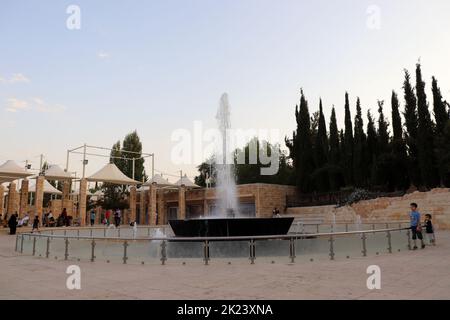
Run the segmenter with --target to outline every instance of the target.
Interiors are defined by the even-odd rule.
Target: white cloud
[[[40,98],[36,97],[28,100],[22,100],[15,98],[10,98],[6,100],[7,102],[5,109],[5,111],[15,113],[21,111],[27,110],[44,113],[59,112],[66,110],[65,106],[58,104],[50,104]]]
[[[29,108],[29,105],[27,101],[18,99],[16,98],[10,98],[8,99],[7,100],[7,104],[5,110],[9,112],[16,112],[20,110],[25,110]]]
[[[58,112],[63,111],[66,109],[65,106],[58,104],[50,104],[46,103],[43,99],[35,97],[36,98],[31,99],[33,103],[34,109],[39,112]]]
[[[97,53],[97,57],[101,59],[106,59],[110,57],[110,54],[106,52],[101,51]]]
[[[29,83],[30,81],[30,79],[23,74],[21,73],[15,73],[9,78],[5,78],[0,76],[0,83],[8,83],[12,84],[21,83]]]
[[[18,83],[23,82],[27,83],[31,81],[26,77],[26,76],[21,73],[14,73],[10,79],[9,80],[10,83]]]

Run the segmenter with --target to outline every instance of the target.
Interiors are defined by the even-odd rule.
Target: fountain
[[[136,220],[133,224],[133,239],[136,239],[138,231],[137,224]]]
[[[220,147],[217,152],[216,157],[217,161],[216,170],[217,181],[216,186],[216,196],[218,200],[218,210],[215,217],[209,218],[178,220],[169,220],[169,223],[173,230],[176,236],[189,237],[200,237],[215,236],[219,237],[244,236],[281,235],[288,232],[294,219],[290,217],[264,218],[250,218],[240,217],[237,196],[236,184],[233,172],[233,166],[234,160],[229,149],[230,133],[231,124],[230,119],[230,109],[228,96],[225,92],[221,97],[218,111],[216,117],[222,140]]]
[[[355,224],[355,231],[361,231],[362,229],[362,224],[361,217],[360,215],[356,215]]]

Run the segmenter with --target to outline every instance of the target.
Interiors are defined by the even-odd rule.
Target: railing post
[[[392,248],[391,235],[390,231],[387,231],[388,247],[388,252],[391,253],[392,253]]]
[[[209,259],[210,261],[209,250],[209,242],[210,241],[206,240],[204,242],[204,264],[207,265],[208,265]]]
[[[164,265],[165,265],[165,263],[167,259],[166,244],[166,240],[163,240],[161,243],[161,264]]]
[[[346,223],[345,226],[345,231],[348,232],[348,223]]]
[[[50,246],[50,237],[47,237],[46,250],[46,258],[49,258],[49,256],[50,250],[49,252]]]
[[[19,235],[16,235],[15,250],[17,253],[18,249],[18,243]]]
[[[121,234],[120,230],[120,226],[118,229],[118,236],[120,239]]]
[[[91,227],[90,232],[90,236],[92,239],[93,235],[93,230]]]
[[[366,239],[366,233],[362,233],[361,237],[362,241],[362,254],[365,258],[367,256],[367,252]]]
[[[291,263],[294,263],[295,261],[296,255],[295,240],[294,238],[290,238],[290,245],[289,247],[290,251],[290,255]]]
[[[78,241],[80,236],[80,231],[81,230],[77,229],[77,235]]]
[[[105,224],[104,233],[104,238],[106,238],[106,226]]]
[[[147,227],[147,236],[150,237],[150,227]]]
[[[127,262],[127,251],[128,243],[126,240],[123,244],[124,250],[123,260],[123,264],[126,264]]]
[[[68,235],[67,234],[67,230],[64,230],[64,236]]]
[[[23,248],[24,236],[22,233],[21,238],[21,242],[20,253],[23,253]]]
[[[36,236],[34,236],[33,239],[32,254],[34,256],[35,256],[36,242]]]
[[[255,243],[254,239],[251,239],[249,243],[249,258],[251,262],[251,264],[254,264],[256,251],[255,248]]]
[[[376,227],[375,228],[375,224],[372,224],[372,230],[375,231]],[[375,233],[376,232],[372,233],[375,234]]]
[[[68,260],[69,254],[69,242],[68,238],[65,238],[65,255],[64,253],[65,260]]]
[[[316,227],[316,232],[318,235],[319,231],[319,224],[317,224]]]
[[[411,244],[411,240],[410,233],[411,232],[409,228],[407,231],[408,245],[408,249],[411,250],[412,250]]]
[[[51,240],[53,240],[54,231],[52,229],[51,231],[51,237],[52,235]]]
[[[91,244],[91,262],[94,262],[95,260],[95,245],[96,247],[95,239],[92,239]]]
[[[330,260],[334,260],[335,255],[334,250],[334,239],[332,235],[331,235],[329,240],[330,244],[330,249],[329,247],[330,251],[329,256],[330,256]]]

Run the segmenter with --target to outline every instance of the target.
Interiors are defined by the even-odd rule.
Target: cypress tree
[[[408,174],[407,169],[407,159],[406,146],[405,142],[403,138],[403,131],[401,118],[399,108],[399,102],[397,94],[392,90],[391,104],[392,114],[392,126],[393,130],[392,147],[393,157],[394,161],[393,165],[394,169],[393,171],[395,179],[395,189],[404,189],[408,188],[409,182]]]
[[[449,116],[446,105],[445,101],[443,101],[442,94],[435,77],[432,77],[432,83],[433,103],[434,115],[436,123],[436,132],[439,136],[443,134],[448,120],[449,120]]]
[[[444,186],[446,183],[446,178],[448,170],[448,162],[445,156],[450,153],[450,144],[446,141],[445,137],[445,133],[446,127],[449,121],[449,114],[447,110],[447,104],[443,99],[435,77],[433,77],[432,80],[433,104],[434,108],[434,115],[436,123],[435,135],[436,147],[436,158],[438,166],[440,186]]]
[[[377,141],[378,153],[376,162],[377,172],[376,179],[378,185],[391,190],[395,188],[395,184],[393,176],[393,170],[392,166],[393,160],[391,152],[390,139],[390,135],[388,130],[389,124],[386,120],[383,110],[384,105],[384,101],[378,101],[378,110],[379,116],[378,120]]]
[[[374,120],[371,114],[370,110],[368,110],[367,115],[368,120],[367,129],[367,165],[369,172],[370,170],[370,175],[369,179],[370,181],[369,185],[373,187],[376,183],[376,171],[377,145],[377,134]]]
[[[316,169],[313,175],[314,177],[316,187],[318,191],[323,192],[329,191],[329,179],[327,169],[328,157],[327,159],[328,151],[328,139],[325,118],[323,113],[322,100],[320,99],[318,124],[317,133],[315,139],[314,149]]]
[[[418,161],[423,182],[424,185],[429,188],[436,187],[438,178],[435,165],[433,126],[430,115],[425,90],[425,84],[422,78],[421,67],[420,62],[416,66],[416,85],[417,101],[418,123]]]
[[[422,182],[419,165],[418,164],[418,145],[417,147],[418,130],[417,100],[412,86],[409,72],[405,69],[404,69],[405,77],[403,85],[405,104],[404,114],[405,122],[405,128],[406,126],[405,134],[408,156],[408,170],[410,179],[413,185],[420,186]]]
[[[342,171],[340,165],[341,156],[340,153],[339,131],[338,130],[335,109],[333,105],[330,121],[329,130],[330,133],[329,138],[329,155],[330,177],[330,189],[334,191],[339,189],[342,185]]]
[[[353,186],[353,143],[354,145],[353,138],[353,129],[349,101],[348,93],[346,91],[345,96],[345,122],[344,145],[343,165],[344,170],[345,182],[347,186]]]
[[[286,141],[286,144],[291,151],[290,156],[292,158],[296,177],[296,183],[301,192],[305,192],[306,193],[312,191],[311,177],[310,176],[314,169],[314,160],[312,152],[312,145],[310,116],[307,102],[302,89],[301,91],[300,107],[296,106],[295,115],[296,116],[297,128],[294,132],[292,142]]]
[[[354,182],[356,187],[362,187],[366,185],[367,173],[366,165],[367,165],[365,157],[366,151],[366,136],[364,130],[364,126],[362,116],[361,106],[359,97],[358,96],[356,106],[356,113],[354,127],[354,142],[353,165],[353,172]]]

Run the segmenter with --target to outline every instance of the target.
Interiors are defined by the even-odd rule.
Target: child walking
[[[434,228],[432,222],[432,218],[431,214],[426,214],[425,217],[424,225],[426,233],[427,238],[430,244],[432,244],[434,247],[436,244],[434,230]]]

